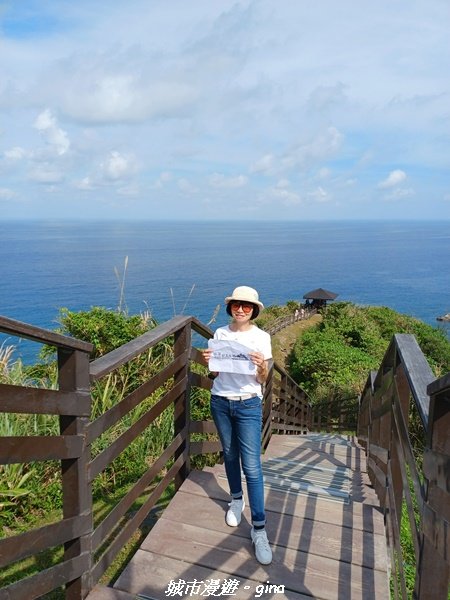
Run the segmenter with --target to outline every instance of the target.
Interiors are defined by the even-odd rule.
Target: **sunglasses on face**
[[[253,309],[254,308],[253,304],[246,302],[237,301],[233,301],[230,303],[232,311],[233,310],[237,310],[241,307],[242,309],[245,314],[249,314]]]

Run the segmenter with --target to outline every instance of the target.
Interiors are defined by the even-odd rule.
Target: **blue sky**
[[[31,218],[82,219],[248,219],[252,220],[391,219],[450,219],[450,3],[446,0],[380,0],[376,2],[347,0],[260,0],[239,2],[226,0],[88,0],[11,0],[0,4],[0,219]]]

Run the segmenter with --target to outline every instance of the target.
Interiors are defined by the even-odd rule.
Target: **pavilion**
[[[332,301],[339,295],[335,293],[322,288],[318,288],[304,294],[303,298],[307,300],[307,305],[316,308],[322,308],[326,306],[327,301]]]

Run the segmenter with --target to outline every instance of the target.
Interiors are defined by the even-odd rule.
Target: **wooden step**
[[[89,596],[89,600],[128,600],[130,595],[138,600],[164,600],[170,596],[188,598],[210,595],[211,586],[215,585],[216,595],[232,596],[237,600],[263,599],[322,600],[389,600],[388,560],[383,515],[373,490],[368,483],[364,452],[351,438],[322,434],[310,436],[273,436],[263,459],[265,482],[264,491],[267,520],[266,527],[273,554],[273,562],[265,567],[256,561],[250,537],[251,519],[249,507],[245,508],[240,525],[234,528],[226,526],[225,517],[230,497],[224,466],[219,464],[200,471],[191,472],[112,588],[97,586],[95,593],[105,596]],[[330,498],[330,489],[346,497],[346,501]],[[122,592],[124,596],[104,595]],[[328,497],[321,493],[328,490]]]
[[[221,587],[236,581],[238,586],[234,595],[219,594],[221,589],[216,593],[223,598],[231,598],[237,600],[248,600],[255,599],[261,588],[256,587],[262,585],[264,590],[268,580],[274,585],[281,585],[266,572],[262,569],[253,573],[253,577],[249,578],[234,575],[215,566],[207,567],[190,562],[189,557],[193,555],[189,549],[186,558],[176,559],[146,550],[139,549],[134,556],[132,561],[125,569],[116,582],[114,588],[129,590],[137,600],[166,600],[171,596],[167,594],[170,583],[184,581],[192,588],[182,587],[183,592],[173,597],[178,598],[195,598],[199,600],[206,597],[203,593],[206,585],[213,581],[218,582]],[[304,594],[285,589],[284,593],[263,593],[260,597],[264,600],[269,597],[278,600],[311,600],[311,594]],[[198,587],[198,594],[193,594],[194,587],[196,583]],[[223,556],[218,556],[219,565]]]
[[[342,527],[348,527],[363,531],[384,533],[384,518],[382,512],[377,506],[356,502],[348,504],[328,501],[322,498],[304,495],[288,494],[279,490],[271,490],[265,487],[265,506],[268,511],[278,511],[282,510],[284,515],[294,515],[304,518],[308,518],[327,524],[336,524]],[[206,468],[202,471],[192,471],[179,490],[199,496],[204,496],[225,502],[230,500],[228,485],[226,479],[220,477],[216,467]]]
[[[274,457],[264,457],[263,470],[265,485],[271,488],[276,488],[287,492],[312,494],[338,501],[350,502],[350,490],[352,478],[352,472],[347,467],[329,467],[322,464],[306,464],[284,458]]]
[[[323,466],[322,462],[314,464],[298,464],[294,461],[285,461],[285,459],[274,459],[264,457],[263,462],[264,484],[267,489],[278,489],[290,493],[315,496],[332,501],[347,502],[361,502],[379,506],[379,501],[366,473],[344,469],[329,469]],[[226,478],[224,465],[219,464],[209,470],[215,473],[217,477]],[[242,473],[242,482],[246,479]]]
[[[93,589],[89,594],[87,598],[89,600],[136,600],[136,596],[127,592],[107,586],[97,585]]]
[[[386,568],[385,547],[381,545],[382,536],[360,532],[361,536],[358,541],[350,528],[345,528],[344,534],[318,527],[313,519],[286,516],[283,504],[279,504],[276,511],[268,512],[267,530],[275,558],[270,566],[262,566],[255,559],[249,533],[248,512],[244,514],[244,519],[238,528],[229,528],[224,521],[226,502],[204,497],[180,490],[172,500],[136,555],[115,584],[116,588],[139,595],[143,598],[162,598],[171,580],[198,581],[214,578],[235,578],[255,596],[255,587],[268,581],[293,593],[325,600],[344,598],[351,600],[387,599],[389,595]],[[274,594],[270,597],[282,598],[282,594]]]
[[[269,539],[274,544],[281,548],[293,548],[320,556],[325,555],[331,558],[383,570],[387,568],[384,530],[376,533],[349,528],[340,524],[318,521],[307,517],[300,517],[284,513],[280,504],[276,510],[267,510],[267,522],[266,527]],[[251,517],[249,507],[245,508],[240,526],[232,529],[226,525],[225,516],[229,502],[205,496],[195,496],[180,491],[165,510],[163,517],[173,523],[183,523],[195,526],[201,526],[208,531],[213,530],[228,536],[232,534],[248,539],[251,526]],[[195,506],[195,510],[188,509]]]
[[[365,450],[352,443],[333,443],[328,439],[323,439],[315,436],[311,439],[310,435],[300,437],[273,435],[265,452],[265,456],[284,456],[292,460],[300,460],[303,462],[314,460],[320,457],[331,465],[347,467],[356,470],[367,471]]]

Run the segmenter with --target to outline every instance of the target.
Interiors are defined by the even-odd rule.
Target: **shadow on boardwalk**
[[[273,436],[264,457],[267,530],[274,555],[272,564],[264,567],[256,561],[250,539],[250,513],[246,507],[240,526],[229,528],[224,521],[228,501],[227,484],[222,465],[191,473],[117,581],[113,588],[98,586],[89,594],[89,600],[125,600],[133,598],[151,599],[216,596],[231,597],[241,600],[249,598],[336,599],[389,599],[387,556],[383,518],[373,491],[368,485],[363,450],[342,437],[309,435],[305,436]]]

